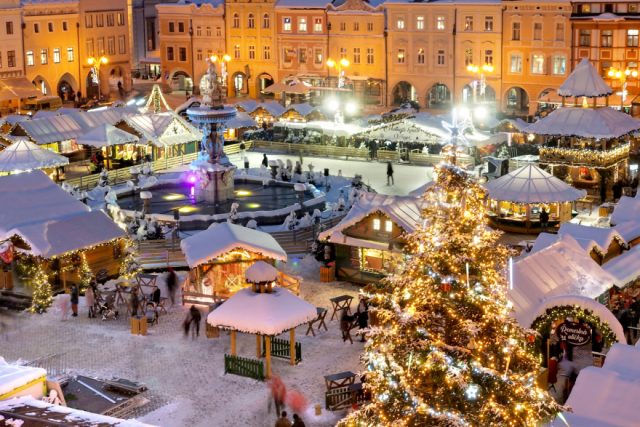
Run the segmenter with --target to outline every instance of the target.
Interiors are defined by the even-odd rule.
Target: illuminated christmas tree
[[[84,292],[91,284],[95,276],[91,270],[87,261],[84,251],[81,255],[80,281],[80,285],[79,288],[80,292]]]
[[[126,239],[124,245],[124,249],[125,257],[120,265],[119,274],[121,278],[131,279],[141,272],[141,268],[137,261],[137,254],[131,239]]]
[[[372,401],[342,421],[342,425],[367,426],[534,426],[553,417],[562,408],[535,382],[540,369],[533,348],[527,341],[527,332],[518,326],[510,314],[510,306],[506,299],[508,250],[497,242],[500,234],[486,226],[485,191],[464,172],[450,163],[437,167],[435,183],[424,195],[423,222],[417,231],[407,237],[408,260],[401,271],[369,289],[371,308],[377,320],[368,338],[363,357],[367,370],[365,388],[371,395]]]
[[[34,288],[32,298],[32,304],[29,309],[32,313],[44,313],[51,305],[53,301],[52,290],[51,284],[49,283],[48,276],[44,271],[39,264],[32,280]]]

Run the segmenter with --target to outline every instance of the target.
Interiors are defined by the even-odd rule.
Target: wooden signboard
[[[583,325],[578,323],[570,322],[563,322],[558,328],[558,335],[560,340],[568,343],[574,346],[582,346],[591,343],[591,329],[587,325]]]

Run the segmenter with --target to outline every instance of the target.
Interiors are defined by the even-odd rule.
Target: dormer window
[[[373,228],[375,231],[379,231],[381,227],[381,223],[380,219],[376,218],[374,218],[373,221]]]
[[[385,232],[390,233],[393,231],[393,222],[389,220],[386,220],[385,223]]]

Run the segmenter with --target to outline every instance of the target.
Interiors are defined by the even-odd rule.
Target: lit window
[[[638,47],[639,30],[637,29],[629,29],[627,32],[627,46],[630,47]]]
[[[437,16],[436,19],[436,29],[440,31],[445,30],[445,17],[443,16]]]
[[[510,60],[510,72],[513,73],[521,73],[522,71],[522,56],[518,54],[514,54],[516,55],[511,55]]]
[[[553,74],[558,75],[564,75],[566,71],[566,58],[563,56],[554,56],[553,59]]]
[[[321,49],[316,48],[314,52],[314,63],[317,64],[322,64],[323,62],[323,50]]]
[[[34,52],[32,51],[27,51],[26,54],[26,65],[29,66],[34,66]]]
[[[374,218],[373,221],[373,229],[377,231],[380,230],[381,224],[381,223],[380,219],[376,218]]]
[[[41,64],[43,64],[43,65],[48,63],[48,49],[44,48],[42,49],[41,50]]]
[[[417,59],[417,63],[420,64],[425,64],[425,52],[423,48],[419,48],[418,50]]]
[[[405,29],[405,21],[403,17],[401,17],[397,19],[396,23],[396,27],[398,30],[402,30]]]
[[[400,64],[404,64],[405,62],[406,56],[405,49],[398,49],[397,58],[397,62]]]
[[[493,31],[493,16],[486,16],[485,19],[485,31]]]
[[[283,31],[290,32],[292,29],[291,18],[289,17],[284,17],[283,20]]]
[[[61,59],[60,48],[54,48],[53,51],[53,62],[56,63],[60,63]]]
[[[418,16],[416,19],[416,29],[419,30],[424,30],[424,16]]]
[[[322,32],[323,29],[322,20],[321,18],[314,18],[314,32]]]
[[[298,30],[301,32],[307,32],[307,19],[305,18],[299,18],[298,23]]]
[[[534,54],[532,60],[532,71],[530,71],[534,74],[542,74],[544,73],[545,59],[544,55],[540,54]]]
[[[473,17],[471,16],[467,16],[465,17],[464,26],[464,31],[473,31]]]
[[[385,232],[387,232],[389,233],[393,231],[393,222],[389,220],[386,220],[385,223]]]

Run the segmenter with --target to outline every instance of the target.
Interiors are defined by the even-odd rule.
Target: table
[[[353,385],[355,382],[356,374],[350,371],[345,371],[340,373],[324,376],[326,386],[328,391],[339,388]]]
[[[333,312],[330,320],[333,320],[335,318],[337,311],[344,309],[350,314],[350,305],[353,297],[345,294],[345,295],[338,296],[330,299],[333,308]]]
[[[314,337],[315,333],[313,329],[313,325],[315,322],[319,322],[317,329],[320,332],[320,328],[324,326],[326,332],[328,329],[325,323],[325,318],[328,311],[327,309],[320,307],[316,307],[317,313],[317,317],[311,321],[308,322],[308,328],[305,335],[308,335],[310,331]]]

